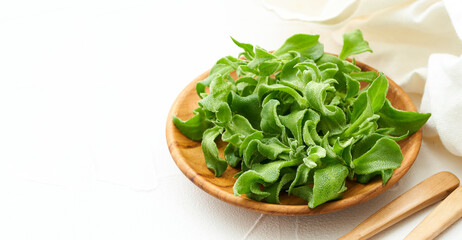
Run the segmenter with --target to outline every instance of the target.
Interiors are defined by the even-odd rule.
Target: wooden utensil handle
[[[462,217],[462,186],[460,186],[452,193],[431,212],[419,225],[413,229],[405,239],[411,240],[412,239],[420,239],[422,240],[433,239],[437,236],[456,221]]]
[[[459,180],[456,176],[449,172],[439,172],[426,179],[415,186],[388,204],[364,221],[351,231],[345,235],[339,238],[344,240],[349,239],[367,239],[381,231],[396,223],[414,213],[434,203],[443,199],[459,186]]]

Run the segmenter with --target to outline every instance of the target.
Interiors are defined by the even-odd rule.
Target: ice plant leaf
[[[228,166],[227,162],[219,157],[219,154],[215,140],[219,135],[222,129],[217,126],[209,129],[205,131],[203,136],[202,143],[202,148],[204,155],[205,161],[208,168],[214,171],[216,177],[221,176]]]
[[[378,121],[379,126],[385,128],[391,128],[395,129],[389,134],[396,136],[406,134],[409,130],[409,135],[417,131],[426,123],[428,119],[431,115],[430,113],[422,113],[406,111],[399,110],[393,107],[389,100],[387,99],[384,104],[382,108],[378,113],[380,117]]]
[[[204,131],[213,126],[213,125],[210,120],[207,119],[204,112],[202,108],[198,108],[193,111],[195,113],[194,117],[193,117],[186,121],[183,121],[175,116],[173,118],[173,122],[178,129],[187,137],[193,140],[201,140],[203,135]]]
[[[339,58],[344,60],[345,59],[352,55],[361,54],[359,53],[368,52],[372,52],[367,41],[366,42],[363,38],[362,32],[359,30],[355,30],[349,33],[345,33],[343,36],[343,47],[341,53],[339,54]]]

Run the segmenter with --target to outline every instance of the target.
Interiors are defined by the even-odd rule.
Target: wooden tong
[[[439,172],[424,180],[394,200],[368,218],[347,234],[339,238],[343,240],[352,239],[367,239],[418,211],[441,200],[446,199],[432,211],[405,239],[432,239],[439,234],[462,216],[462,186],[458,188],[459,184],[459,180],[456,176],[449,172]]]

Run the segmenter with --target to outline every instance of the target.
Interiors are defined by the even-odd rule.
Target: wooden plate
[[[196,185],[213,196],[228,203],[260,213],[278,215],[313,215],[333,212],[348,208],[372,199],[385,191],[395,184],[410,168],[414,162],[420,149],[422,137],[421,130],[399,142],[404,158],[401,167],[396,169],[387,184],[383,186],[380,178],[365,185],[347,181],[348,190],[344,193],[344,197],[339,200],[325,203],[311,210],[305,201],[295,196],[289,196],[281,194],[280,200],[281,204],[272,204],[254,201],[243,196],[237,197],[233,195],[233,186],[236,179],[232,177],[239,171],[229,166],[221,177],[216,177],[206,166],[200,142],[191,140],[186,137],[174,126],[172,119],[174,115],[184,120],[188,119],[193,116],[192,110],[198,107],[197,103],[199,99],[196,93],[195,86],[198,81],[202,80],[208,76],[208,71],[196,78],[180,93],[173,104],[167,117],[166,134],[168,146],[173,159],[181,171]],[[395,108],[408,111],[416,111],[415,107],[406,93],[394,82],[389,77],[389,88],[387,97]],[[356,65],[364,71],[377,70],[356,60]],[[222,157],[226,144],[218,140],[217,144]]]

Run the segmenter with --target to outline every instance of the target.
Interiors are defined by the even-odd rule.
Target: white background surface
[[[157,239],[161,238],[224,239],[334,239],[349,231],[374,212],[428,176],[439,171],[449,170],[462,179],[462,158],[453,156],[443,148],[438,138],[425,138],[419,156],[408,174],[395,186],[375,199],[358,206],[336,213],[318,216],[296,217],[281,217],[258,214],[226,204],[210,196],[191,183],[177,168],[169,154],[165,138],[165,121],[170,105],[184,86],[211,66],[221,56],[238,54],[239,50],[228,37],[232,36],[240,41],[254,43],[268,49],[275,49],[288,37],[295,33],[317,33],[310,24],[283,20],[263,6],[260,1],[177,1],[153,1],[1,1],[0,9],[0,239]],[[432,206],[406,219],[378,235],[373,239],[401,239],[431,211]],[[458,239],[462,231],[462,221],[458,222],[441,235],[439,239]],[[339,52],[340,47],[326,44],[326,51]]]

